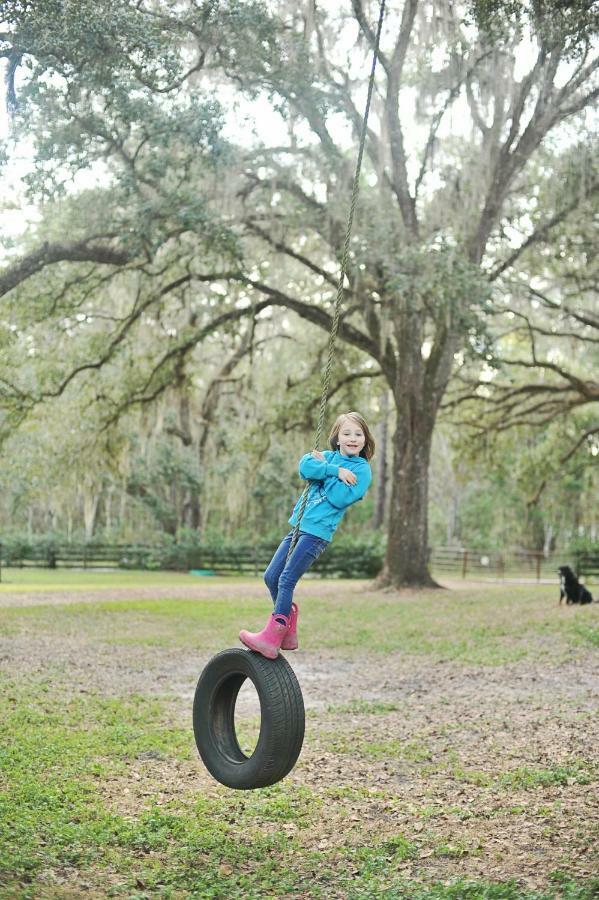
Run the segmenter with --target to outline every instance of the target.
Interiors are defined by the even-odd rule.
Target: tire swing
[[[221,651],[207,663],[197,683],[193,706],[193,726],[196,745],[203,763],[214,778],[227,787],[244,790],[261,788],[275,784],[287,775],[295,765],[302,747],[305,728],[305,711],[300,685],[289,663],[281,654],[273,661],[254,651],[235,648]],[[358,196],[359,182],[386,0],[381,0],[380,11],[359,148],[328,348],[327,362],[323,375],[319,416],[314,447],[319,448],[326,411],[335,344],[339,322],[354,214]],[[246,679],[250,679],[258,695],[261,713],[260,734],[254,750],[249,757],[242,750],[235,730],[235,710],[238,694]],[[293,551],[297,541],[310,485],[304,489],[288,557]]]
[[[251,789],[264,787],[274,784],[286,776],[294,766],[302,747],[305,725],[304,703],[300,686],[293,670],[285,658],[280,655],[274,660],[267,659],[258,653],[245,649],[235,648],[222,651],[209,661],[198,682],[193,703],[193,724],[196,743],[203,762],[215,779],[228,787],[239,789]],[[260,700],[261,720],[259,738],[253,753],[248,758],[241,748],[236,734],[234,718],[237,695],[246,678],[251,679]]]

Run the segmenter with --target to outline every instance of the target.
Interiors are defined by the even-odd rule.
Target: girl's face
[[[365,444],[366,439],[363,431],[359,424],[352,419],[347,418],[342,421],[338,436],[339,449],[342,454],[349,457],[359,455]]]

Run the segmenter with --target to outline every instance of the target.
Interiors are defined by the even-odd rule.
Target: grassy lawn
[[[368,583],[306,580],[298,592],[302,607],[300,652],[287,655],[302,685],[307,709],[307,734],[300,760],[288,779],[265,791],[235,792],[214,783],[199,761],[190,727],[191,698],[198,674],[213,652],[234,644],[239,626],[259,626],[266,612],[264,588],[258,580],[203,579],[166,573],[75,573],[9,570],[0,591],[0,690],[4,716],[0,733],[0,898],[114,897],[142,898],[373,898],[539,900],[587,900],[599,896],[596,823],[599,737],[596,717],[599,607],[557,608],[553,586],[465,586],[458,591],[376,594]],[[249,745],[260,721],[250,690],[237,728]]]
[[[196,585],[202,577],[176,572],[165,572],[116,570],[108,571],[86,571],[79,569],[69,569],[59,568],[54,570],[33,568],[3,568],[1,573],[0,594],[19,592],[41,592],[87,590],[99,588],[134,588],[158,586]],[[219,579],[219,581],[234,581],[237,579]]]

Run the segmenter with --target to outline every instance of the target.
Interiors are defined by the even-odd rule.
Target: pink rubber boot
[[[299,610],[297,604],[293,601],[289,618],[289,623],[287,632],[281,644],[281,649],[286,650],[294,650],[298,648],[297,625]]]
[[[253,633],[243,630],[239,634],[239,638],[246,646],[267,658],[272,659],[276,659],[279,653],[279,649],[287,633],[289,623],[289,619],[279,614],[275,620],[274,614],[271,614],[265,627],[261,632]],[[284,620],[279,623],[278,619]]]

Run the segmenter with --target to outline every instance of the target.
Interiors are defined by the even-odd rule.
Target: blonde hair
[[[359,455],[369,461],[374,456],[375,448],[375,441],[365,420],[359,413],[352,411],[339,415],[332,428],[329,437],[329,444],[333,450],[337,450],[339,445],[338,436],[344,420],[349,419],[353,420],[362,430],[365,438],[365,444]]]

